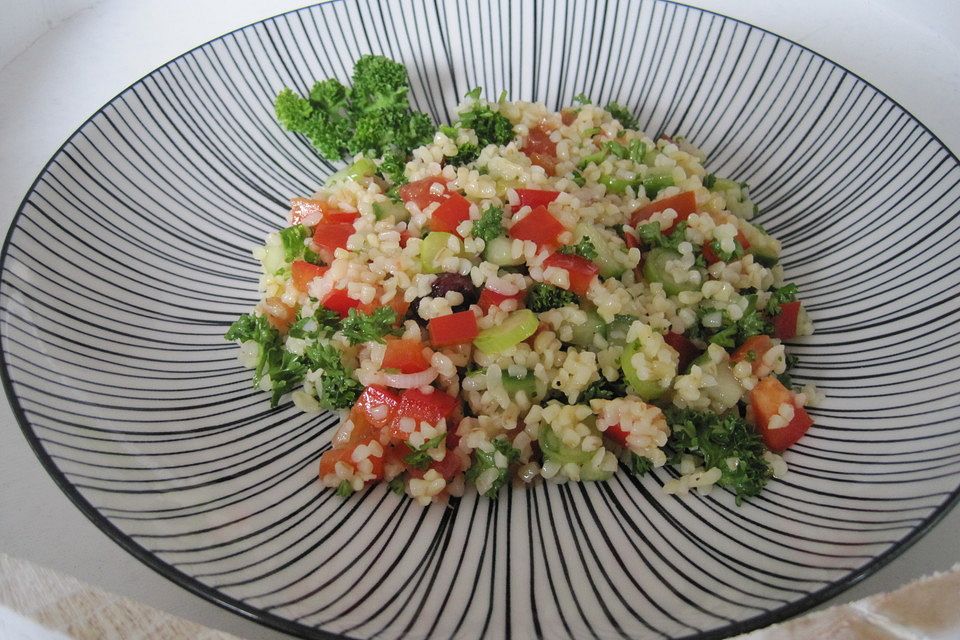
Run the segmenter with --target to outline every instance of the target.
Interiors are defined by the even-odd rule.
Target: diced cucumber
[[[723,195],[725,199],[727,208],[730,212],[739,217],[745,219],[749,219],[753,217],[756,211],[756,207],[749,197],[748,188],[747,183],[740,183],[727,179],[717,178],[709,188],[711,191],[719,193]]]
[[[578,447],[570,447],[564,444],[550,425],[544,425],[540,430],[538,441],[545,460],[551,460],[561,465],[573,463],[579,466],[589,463],[595,452],[587,452]]]
[[[369,177],[374,175],[377,170],[377,166],[374,160],[364,156],[353,163],[332,174],[327,178],[326,183],[328,185],[343,181],[356,181],[363,177]]]
[[[682,291],[696,291],[700,289],[700,284],[688,281],[682,282],[678,281],[666,267],[671,260],[677,260],[681,258],[681,254],[673,250],[661,247],[653,248],[647,255],[643,269],[644,277],[651,282],[658,282],[662,284],[667,295],[675,296]]]
[[[750,246],[747,251],[753,255],[758,263],[768,267],[775,265],[779,260],[781,246],[779,241],[747,221],[740,219],[737,226],[746,238]]]
[[[460,249],[455,253],[451,252],[450,246],[451,240],[456,241],[459,248],[460,241],[457,237],[450,233],[444,232],[430,232],[423,240],[420,253],[421,259],[421,265],[423,272],[432,274],[440,272],[440,264],[445,258],[460,254]]]
[[[503,352],[525,340],[535,333],[539,325],[536,314],[528,309],[522,309],[511,313],[502,324],[482,330],[472,343],[483,353],[492,354]]]
[[[518,258],[512,258],[512,239],[502,236],[493,239],[486,243],[485,242],[484,255],[485,260],[499,266],[519,266],[525,263],[525,259],[523,255]]]
[[[581,223],[575,229],[575,243],[585,238],[589,239],[597,251],[597,258],[593,261],[599,266],[599,273],[603,278],[620,277],[626,270],[624,264],[626,257],[625,244],[614,234],[589,224]]]
[[[652,168],[643,179],[643,184],[647,197],[651,199],[655,198],[659,191],[667,187],[674,186],[673,171],[668,167]]]
[[[607,325],[594,309],[584,309],[587,316],[587,321],[579,325],[572,325],[573,333],[571,340],[572,344],[589,349],[594,346],[594,337],[598,334],[606,338]]]
[[[409,212],[403,204],[387,200],[373,203],[372,208],[375,216],[378,221],[392,218],[397,222],[403,222],[408,220],[410,216]]]
[[[731,365],[727,362],[713,363],[708,354],[704,353],[692,362],[691,365],[699,365],[707,375],[713,376],[716,381],[716,385],[701,388],[705,396],[711,400],[711,409],[719,413],[734,407],[740,401],[743,390],[740,383],[734,375]]]
[[[607,325],[606,332],[606,337],[609,343],[614,346],[625,346],[627,341],[627,335],[630,327],[637,318],[624,314],[619,314],[615,316],[613,321]]]
[[[624,378],[628,383],[633,391],[642,399],[646,401],[651,401],[656,399],[662,395],[665,389],[660,383],[659,379],[642,378],[632,362],[632,357],[641,350],[641,345],[639,341],[635,341],[626,345],[620,359],[621,368],[624,374]]]
[[[534,399],[537,395],[536,379],[533,373],[529,373],[522,377],[516,377],[512,376],[507,373],[503,373],[502,378],[502,384],[507,393],[513,396],[522,391],[528,399]]]

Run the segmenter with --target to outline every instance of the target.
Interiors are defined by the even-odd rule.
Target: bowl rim
[[[63,493],[93,524],[132,556],[163,577],[211,603],[251,621],[296,637],[320,640],[350,640],[350,637],[295,622],[242,602],[206,585],[162,560],[122,531],[85,499],[60,470],[43,447],[15,393],[3,345],[6,323],[0,321],[0,382],[22,433],[43,467]],[[713,640],[741,634],[772,625],[807,611],[855,586],[904,553],[946,516],[960,500],[960,483],[936,509],[902,539],[858,569],[795,601],[749,618],[707,631],[682,637],[678,640]],[[322,0],[315,3],[286,11],[243,25],[197,45],[159,65],[125,87],[79,124],[47,161],[31,184],[12,218],[0,251],[0,274],[4,272],[12,239],[31,195],[56,159],[83,129],[123,95],[162,69],[206,47],[247,29],[293,14],[311,11],[319,7],[353,0]],[[960,159],[931,129],[898,101],[857,73],[805,45],[767,29],[722,13],[685,4],[676,0],[654,0],[654,2],[718,17],[781,40],[829,63],[872,89],[911,118],[960,166]],[[0,278],[0,299],[3,295],[3,286]]]

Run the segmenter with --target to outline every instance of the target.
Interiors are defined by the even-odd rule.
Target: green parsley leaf
[[[503,209],[499,207],[489,206],[482,212],[480,217],[473,225],[471,236],[482,239],[488,243],[495,238],[504,235],[504,230],[502,225],[503,213]]]
[[[399,330],[395,327],[397,320],[395,311],[389,307],[380,307],[371,314],[366,314],[350,308],[347,318],[343,319],[341,331],[352,345],[368,342],[374,342],[385,343],[384,337],[388,335],[399,335]]]
[[[410,447],[411,453],[404,457],[404,462],[413,468],[422,469],[426,469],[433,460],[429,454],[429,450],[437,448],[446,438],[447,433],[441,433],[425,442],[421,447]]]
[[[559,248],[558,253],[580,256],[588,260],[596,260],[598,257],[598,253],[594,244],[590,238],[585,236],[579,241],[573,245],[566,245]]]

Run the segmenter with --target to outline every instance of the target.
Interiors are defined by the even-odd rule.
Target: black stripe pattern
[[[53,158],[26,197],[5,244],[0,295],[4,383],[27,437],[52,475],[83,511],[128,550],[189,589],[250,617],[303,637],[612,638],[719,637],[775,621],[822,601],[886,562],[937,520],[957,500],[960,465],[960,297],[960,168],[956,157],[899,105],[853,74],[790,41],[734,20],[666,1],[356,1],[330,3],[282,15],[234,32],[183,55],[131,86],[84,124]],[[314,473],[337,419],[303,415],[287,404],[272,412],[221,336],[229,322],[255,302],[258,267],[249,250],[283,222],[288,197],[311,193],[334,168],[275,124],[271,100],[284,85],[305,93],[314,77],[348,77],[354,59],[368,51],[401,59],[410,69],[415,106],[447,121],[460,96],[475,84],[560,108],[582,90],[601,105],[615,99],[637,112],[647,133],[683,133],[708,153],[715,172],[751,182],[763,224],[784,240],[786,273],[800,285],[818,333],[797,343],[799,382],[814,382],[829,397],[812,412],[817,426],[786,456],[791,473],[739,509],[725,491],[679,498],[660,491],[671,469],[638,480],[621,472],[608,483],[507,490],[496,503],[473,494],[425,510],[376,486],[345,501],[318,486]]]

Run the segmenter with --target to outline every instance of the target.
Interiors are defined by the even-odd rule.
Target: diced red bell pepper
[[[293,284],[298,290],[306,293],[310,284],[315,278],[323,276],[329,267],[315,265],[302,260],[294,260],[291,265],[291,273]]]
[[[751,363],[753,372],[757,373],[762,364],[763,357],[774,345],[770,337],[763,334],[750,337],[732,353],[730,358],[731,362],[738,363],[744,361]]]
[[[797,327],[801,303],[800,301],[794,301],[781,304],[780,312],[772,318],[773,329],[775,337],[782,339],[788,339],[796,337],[797,333]]]
[[[458,404],[458,399],[439,390],[435,390],[431,393],[425,394],[417,388],[404,390],[393,422],[390,428],[390,436],[396,439],[406,441],[409,437],[409,433],[400,428],[399,423],[405,418],[411,418],[418,426],[422,421],[434,426],[442,419],[450,418]]]
[[[355,308],[361,308],[361,302],[348,296],[346,291],[342,289],[333,289],[321,303],[323,307],[335,312],[343,319],[348,315],[350,309]]]
[[[431,231],[438,231],[450,233],[462,237],[456,228],[463,222],[469,219],[470,201],[457,192],[447,192],[441,201],[439,207],[431,214],[429,226]]]
[[[320,258],[328,265],[333,262],[336,249],[341,248],[346,249],[348,238],[356,231],[352,222],[322,222],[314,227],[313,243],[317,246]]]
[[[348,447],[328,450],[321,455],[319,466],[319,476],[322,477],[336,473],[336,466],[338,462],[342,462],[356,470],[356,463],[353,462],[352,455],[357,445]],[[370,455],[368,458],[371,463],[372,467],[371,473],[376,480],[384,477],[384,461],[382,457]]]
[[[460,312],[434,318],[429,321],[428,328],[432,345],[436,347],[442,347],[472,342],[479,332],[476,316],[470,309]]]
[[[434,202],[441,202],[444,196],[447,192],[445,179],[434,176],[406,184],[400,187],[399,192],[400,198],[405,202],[413,202],[422,210]],[[443,189],[437,189],[437,194],[432,187],[435,184],[440,184]]]
[[[773,376],[769,376],[759,381],[750,393],[750,401],[755,423],[765,443],[770,450],[776,452],[781,452],[790,447],[802,437],[813,423],[804,408],[797,406],[793,393],[789,390]],[[786,426],[778,429],[769,429],[769,423],[771,418],[779,413],[780,406],[785,403],[794,405],[794,417]]]
[[[522,291],[512,295],[506,295],[485,287],[481,292],[479,297],[478,304],[482,310],[486,313],[491,306],[499,306],[504,302],[508,300],[516,300],[519,302],[523,300],[524,294]]]
[[[518,207],[527,206],[533,208],[540,206],[546,206],[558,198],[560,192],[547,190],[529,189],[515,189],[519,202]]]
[[[393,369],[405,374],[415,373],[426,370],[430,365],[423,354],[424,344],[417,339],[404,339],[393,337],[387,337],[384,357],[381,365],[382,369]]]
[[[600,270],[597,265],[591,261],[578,255],[556,253],[549,256],[543,263],[544,268],[553,267],[564,269],[569,273],[569,290],[581,296],[586,295],[591,283]]]
[[[691,362],[697,358],[701,352],[691,341],[682,334],[673,332],[667,332],[664,336],[664,341],[679,354],[678,371],[685,372]]]
[[[541,248],[554,248],[560,245],[559,237],[565,230],[562,224],[553,216],[549,213],[546,207],[540,206],[535,208],[525,217],[511,227],[508,233],[511,238],[532,241]]]
[[[676,211],[678,215],[673,224],[661,230],[666,233],[677,223],[684,220],[697,210],[696,198],[694,192],[688,191],[673,196],[652,202],[636,210],[631,216],[630,222],[631,226],[636,227],[646,221],[654,214],[670,208]]]
[[[380,385],[370,385],[364,389],[354,406],[352,412],[360,412],[368,423],[379,429],[391,423],[400,402],[400,395],[395,393]],[[380,407],[387,407],[385,416],[380,416]]]

